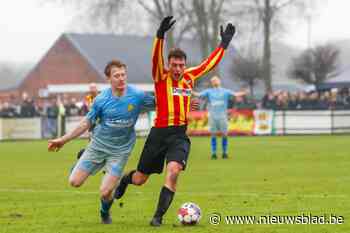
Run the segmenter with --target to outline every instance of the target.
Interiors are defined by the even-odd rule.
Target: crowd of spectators
[[[261,102],[261,107],[266,109],[281,110],[339,110],[350,109],[350,97],[348,88],[344,88],[338,91],[338,89],[333,89],[329,91],[319,92],[314,91],[309,93],[303,92],[291,93],[285,92],[281,92],[269,93],[264,96]]]
[[[6,101],[2,101],[0,98],[0,117],[5,118],[27,118],[38,117],[57,118],[57,117],[61,110],[63,115],[68,116],[82,116],[86,114],[88,108],[85,102],[83,97],[79,100],[72,98],[63,98],[59,96],[53,96],[49,98],[41,99],[34,99],[30,97],[25,93],[23,93],[20,99],[13,97]]]
[[[292,93],[284,91],[276,91],[268,93],[261,99],[257,100],[247,95],[234,98],[229,107],[239,109],[260,109],[283,110],[342,110],[346,109],[350,110],[350,93],[349,88],[344,88],[340,90],[334,89],[322,92],[302,92]],[[39,117],[56,118],[60,112],[66,116],[82,116],[86,114],[88,110],[88,104],[83,96],[79,99],[73,98],[68,98],[64,96],[53,96],[49,98],[41,99],[33,99],[23,92],[21,98],[17,99],[14,97],[7,101],[2,101],[0,98],[0,117],[5,118],[19,117],[17,118]],[[205,103],[203,103],[201,107],[205,109]]]
[[[233,99],[229,105],[229,108],[242,109],[260,109],[283,110],[350,110],[350,95],[349,88],[344,88],[339,90],[338,89],[334,89],[326,91],[320,92],[315,91],[309,92],[302,91],[294,93],[289,92],[285,91],[278,91],[270,92],[266,94],[260,99],[255,99],[248,95],[238,96]],[[202,109],[205,109],[205,102],[202,102]]]

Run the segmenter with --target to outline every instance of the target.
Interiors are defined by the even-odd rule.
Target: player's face
[[[127,75],[126,68],[122,67],[112,67],[111,70],[110,75],[108,78],[113,89],[118,90],[120,90],[125,89],[127,81]]]
[[[211,85],[214,87],[220,87],[221,81],[220,83],[220,79],[216,78],[212,78],[214,79],[211,79]]]
[[[169,60],[169,67],[170,73],[171,73],[173,78],[177,80],[181,78],[183,74],[186,67],[186,62],[184,58],[179,58],[171,57]]]

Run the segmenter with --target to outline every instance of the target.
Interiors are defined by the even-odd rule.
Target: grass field
[[[55,233],[162,232],[208,232],[301,233],[305,232],[326,233],[350,232],[350,152],[349,148],[350,136],[296,136],[292,137],[242,137],[230,139],[231,158],[227,160],[220,159],[216,161],[209,160],[209,138],[192,138],[192,148],[187,171],[181,175],[178,190],[173,203],[166,216],[164,225],[159,228],[151,228],[148,224],[153,213],[164,176],[154,175],[144,187],[130,187],[123,199],[123,207],[117,201],[112,208],[113,225],[100,225],[98,212],[99,206],[98,191],[101,174],[91,177],[83,187],[76,189],[69,187],[67,180],[69,169],[75,160],[75,154],[78,149],[85,145],[87,141],[79,140],[68,144],[59,153],[48,153],[46,141],[0,142],[0,233]],[[272,216],[309,214],[316,215],[333,214],[344,217],[345,224],[339,225],[272,225],[242,224],[228,225],[223,222],[216,226],[210,225],[208,219],[211,213],[219,213],[223,216],[228,215],[248,215],[257,216],[268,215]],[[201,207],[203,214],[200,224],[194,227],[180,227],[176,218],[176,210],[183,203],[188,201],[195,202]],[[127,170],[135,167],[145,139],[139,139],[127,166]]]

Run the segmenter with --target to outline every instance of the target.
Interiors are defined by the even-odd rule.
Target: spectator
[[[24,117],[28,118],[33,117],[37,115],[35,110],[34,101],[28,97],[30,96],[26,95],[28,94],[24,92],[22,95],[22,103],[20,105],[20,117]]]
[[[10,118],[17,117],[18,115],[15,108],[8,102],[4,102],[2,106],[2,108],[0,112],[0,117],[6,118]]]
[[[48,106],[46,111],[47,121],[47,128],[51,138],[57,137],[57,122],[59,111],[59,109],[56,98],[52,98],[50,101],[49,106]]]
[[[265,109],[276,109],[276,102],[275,95],[271,92],[270,92],[266,94],[265,95],[263,98],[262,103],[262,107]]]
[[[66,116],[78,116],[79,114],[79,109],[77,105],[76,106],[76,102],[77,102],[75,98],[72,98],[67,101],[65,101]]]

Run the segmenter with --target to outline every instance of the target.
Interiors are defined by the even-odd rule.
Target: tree
[[[251,95],[254,96],[254,87],[258,81],[262,79],[262,66],[261,59],[258,58],[251,55],[247,56],[244,56],[238,55],[233,59],[233,63],[231,71],[233,77],[244,83],[249,87]]]
[[[80,0],[76,1],[64,0],[50,0],[61,4],[74,6],[80,10],[83,17],[82,19],[78,20],[79,27],[82,27],[83,22],[88,22],[89,25],[94,25],[94,31],[99,31],[99,28],[104,28],[104,31],[133,34],[138,34],[150,26],[152,29],[152,35],[156,34],[153,30],[157,28],[160,21],[165,17],[171,15],[177,19],[175,30],[170,30],[167,34],[166,38],[167,42],[166,44],[167,48],[173,47],[180,43],[188,31],[189,32],[193,27],[193,26],[188,19],[189,15],[185,15],[188,13],[181,8],[184,3],[185,5],[186,0],[150,0],[146,1],[140,0],[135,1],[117,0],[92,0],[84,1]],[[148,17],[149,21],[149,24],[145,24],[145,22]],[[136,14],[137,17],[132,17],[132,14]],[[137,13],[131,13],[135,11],[136,9]]]
[[[249,13],[254,13],[258,15],[258,20],[262,23],[263,39],[264,42],[263,45],[262,73],[265,86],[265,91],[267,92],[271,91],[272,87],[272,76],[271,53],[271,37],[273,32],[273,26],[276,26],[280,28],[283,27],[284,22],[280,17],[288,10],[290,14],[293,9],[300,13],[304,8],[304,0],[251,0],[255,3],[253,5],[249,5],[246,10]]]
[[[303,81],[304,83],[316,85],[315,86],[318,90],[318,86],[327,80],[338,75],[339,75],[339,50],[332,45],[328,44],[326,45],[318,46],[312,49],[308,49],[304,51],[301,55],[294,59],[289,69],[288,74],[290,78]]]
[[[181,42],[185,34],[191,30],[193,25],[189,23],[189,20],[187,20],[188,15],[186,13],[181,7],[185,2],[185,0],[156,0],[148,1],[138,0],[139,5],[150,15],[152,19],[155,19],[160,22],[164,17],[169,16],[174,16],[177,21],[176,25],[175,30],[170,30],[167,34],[166,38],[167,42],[166,44],[168,48],[174,47]]]
[[[74,23],[79,25],[80,28],[84,23],[90,24],[90,28],[93,24],[93,26],[96,31],[96,26],[105,28],[111,31],[117,31],[122,26],[119,24],[115,24],[120,20],[116,19],[121,12],[126,6],[126,0],[88,0],[84,1],[80,0],[76,1],[66,0],[52,0],[50,1],[58,4],[76,7],[81,13],[77,15]]]
[[[174,15],[177,20],[175,29],[168,32],[166,37],[167,43],[167,48],[177,46],[185,36],[198,39],[202,59],[206,58],[212,50],[214,50],[220,41],[219,32],[220,25],[228,21],[237,14],[240,5],[240,1],[222,0],[152,0],[144,1],[140,0],[136,1],[116,0],[90,0],[86,2],[81,1],[57,0],[50,0],[67,4],[75,4],[79,7],[84,6],[87,10],[83,11],[87,13],[87,19],[100,22],[104,27],[110,31],[116,31],[123,32],[119,29],[123,27],[125,31],[130,33],[131,29],[125,28],[123,24],[133,20],[140,21],[140,19],[118,17],[119,14],[125,11],[125,7],[141,7],[150,17],[152,24],[156,27],[162,18],[167,15]],[[197,85],[201,85],[201,83],[205,82],[207,78],[202,78]],[[212,72],[217,74],[219,70],[215,69]],[[158,23],[153,23],[155,18]],[[154,34],[152,28],[152,35]],[[143,14],[140,18],[144,17]],[[118,18],[121,20],[117,21]]]

